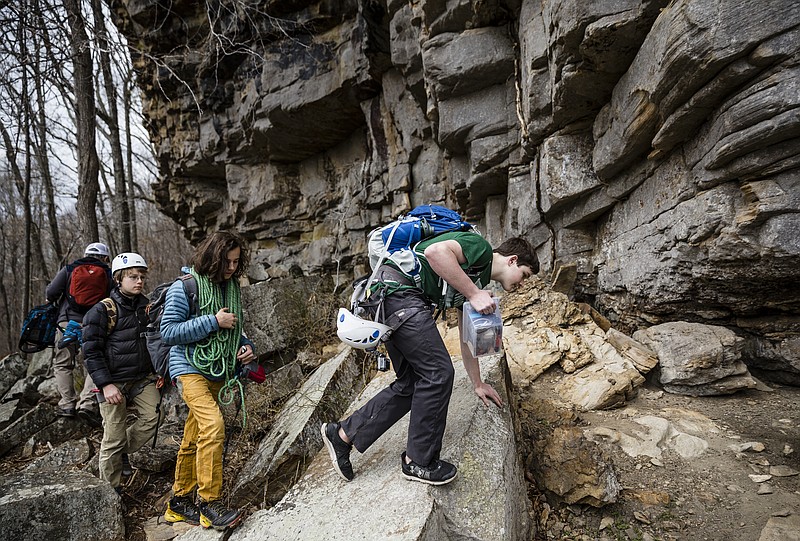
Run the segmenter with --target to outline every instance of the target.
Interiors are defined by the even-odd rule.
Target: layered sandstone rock
[[[255,248],[253,277],[282,276],[297,268],[308,274],[333,273],[342,279],[365,270],[365,234],[373,227],[419,203],[447,203],[479,222],[491,242],[520,233],[536,244],[545,269],[572,262],[577,270],[576,295],[590,301],[624,331],[678,319],[731,327],[745,340],[745,362],[789,382],[800,383],[800,309],[800,143],[798,68],[800,6],[791,0],[753,2],[637,0],[586,3],[573,0],[418,1],[378,0],[262,2],[229,8],[207,3],[112,0],[118,25],[130,41],[145,102],[145,114],[161,168],[155,195],[165,211],[185,226],[193,239],[222,226],[239,228]]]

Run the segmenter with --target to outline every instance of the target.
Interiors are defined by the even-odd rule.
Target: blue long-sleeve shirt
[[[164,343],[172,346],[170,350],[169,363],[170,374],[172,378],[188,374],[200,374],[210,380],[219,381],[225,378],[221,376],[216,378],[201,372],[188,361],[194,350],[194,345],[215,332],[219,331],[219,326],[215,315],[190,315],[191,311],[188,298],[182,280],[177,280],[169,289],[167,293],[164,311],[161,321],[160,330]],[[239,346],[250,345],[255,352],[254,344],[242,334]]]

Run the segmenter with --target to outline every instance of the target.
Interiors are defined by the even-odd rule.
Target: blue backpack
[[[45,348],[54,346],[57,326],[58,308],[58,304],[53,303],[40,305],[31,309],[24,320],[18,345],[20,350],[25,353],[33,353],[44,350]]]
[[[445,207],[433,205],[422,205],[416,207],[407,214],[401,216],[396,220],[371,232],[369,236],[368,247],[370,265],[373,270],[380,266],[385,260],[389,260],[409,277],[416,279],[420,270],[420,265],[414,249],[418,243],[447,232],[464,231],[477,232],[476,228],[465,220],[456,212]]]
[[[456,212],[448,208],[434,205],[424,205],[416,207],[389,224],[373,230],[368,236],[368,250],[370,266],[374,271],[368,276],[364,276],[354,281],[350,302],[351,313],[359,318],[381,317],[383,294],[371,295],[370,287],[374,283],[380,267],[385,261],[390,260],[401,272],[412,280],[417,287],[421,287],[421,279],[419,275],[421,267],[415,249],[420,242],[448,232],[478,232],[474,226],[466,221]],[[375,315],[368,314],[368,306],[375,307]]]

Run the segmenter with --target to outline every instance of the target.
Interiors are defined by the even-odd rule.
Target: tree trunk
[[[46,107],[43,86],[43,76],[39,59],[41,58],[41,47],[40,38],[35,32],[33,38],[36,45],[35,61],[32,62],[34,73],[34,81],[38,113],[37,120],[36,156],[41,175],[46,202],[46,213],[56,261],[55,268],[58,268],[58,263],[64,260],[66,256],[62,245],[58,226],[57,215],[53,184],[48,154],[47,135],[47,126]],[[42,269],[45,276],[51,276],[50,270],[46,267]],[[36,9],[40,21],[41,19],[37,2]]]
[[[112,209],[113,224],[119,233],[117,237],[120,242],[119,251],[126,252],[132,250],[130,219],[130,213],[126,191],[127,187],[122,153],[117,103],[117,95],[112,73],[108,39],[104,16],[100,0],[91,0],[95,27],[95,36],[98,43],[100,64],[105,92],[108,104],[106,122],[109,129],[109,142],[111,146],[115,188]]]
[[[30,307],[31,269],[31,239],[32,217],[30,196],[31,180],[31,140],[30,136],[31,126],[30,104],[26,98],[28,94],[28,69],[23,66],[22,75],[22,101],[23,129],[25,144],[25,167],[24,186],[22,192],[23,199],[25,238],[25,246],[23,267],[24,271],[22,309],[23,314],[27,313]],[[27,43],[27,37],[25,32],[27,12],[27,0],[23,0],[22,15],[19,22],[18,40],[21,46],[21,58],[28,58]]]
[[[77,213],[79,229],[85,243],[97,241],[99,237],[96,208],[99,185],[98,179],[99,163],[96,148],[95,123],[96,117],[96,105],[94,99],[93,68],[90,45],[86,30],[85,20],[81,11],[79,0],[63,0],[68,17],[71,32],[70,43],[73,54],[75,109],[77,131],[78,179]]]
[[[105,202],[101,196],[98,207],[98,212],[101,218],[100,223],[105,234],[109,248],[112,254],[127,251],[124,249],[120,249],[118,241],[112,221],[114,216],[109,217],[106,212]],[[106,194],[111,194],[112,192],[106,176],[105,169],[100,169],[100,178]],[[113,201],[112,199],[110,207],[113,208]],[[113,196],[108,195],[109,199]]]
[[[123,86],[123,103],[125,119],[125,127],[127,154],[128,206],[130,214],[131,248],[133,252],[138,252],[138,237],[137,216],[134,195],[135,187],[133,173],[133,153],[131,129],[131,117],[130,113],[132,106],[132,94],[131,89],[133,85],[133,70],[129,68]]]
[[[12,313],[10,301],[5,284],[5,280],[0,280],[0,300],[2,304],[4,312],[3,314],[6,328],[8,347],[8,351],[15,351],[17,346],[12,337],[17,336],[13,329],[13,322],[14,318]],[[6,237],[5,230],[0,224],[0,243],[1,241],[0,250],[0,268],[5,268],[6,262]]]

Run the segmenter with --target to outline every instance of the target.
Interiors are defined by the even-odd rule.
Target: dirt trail
[[[757,541],[772,515],[800,516],[800,411],[800,389],[773,385],[770,392],[751,390],[730,396],[690,397],[669,394],[647,384],[629,405],[620,409],[579,414],[579,427],[601,445],[611,459],[623,490],[619,502],[599,509],[582,506],[557,506],[548,512],[544,539],[617,540]],[[534,392],[541,397],[557,398],[551,392],[546,373]],[[537,512],[547,514],[547,506]]]

